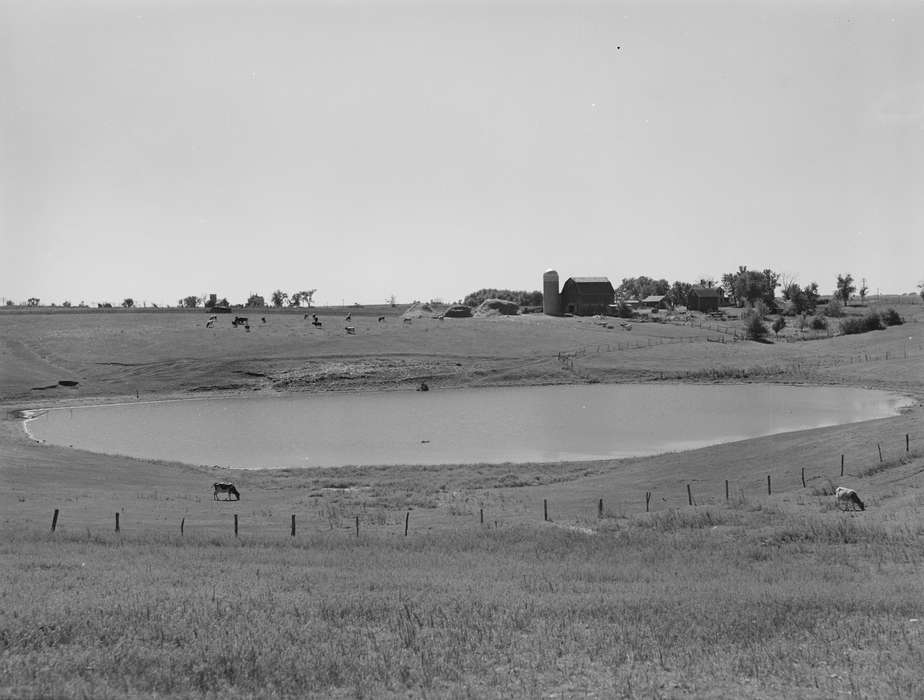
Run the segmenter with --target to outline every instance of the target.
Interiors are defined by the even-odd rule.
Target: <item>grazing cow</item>
[[[406,324],[410,324],[412,323],[412,319],[408,318],[404,318],[403,321]]]
[[[865,509],[865,505],[858,495],[855,490],[838,486],[835,490],[836,499],[839,507],[845,510],[850,509],[855,509],[858,507],[861,511]]]
[[[424,381],[422,381],[417,389],[417,391],[425,392],[429,391],[429,387],[427,383]]]
[[[351,320],[351,313],[348,313],[345,318],[345,321],[350,322]]]
[[[349,334],[355,335],[355,331],[356,331],[355,327],[351,326],[346,326],[345,329],[346,333]]]
[[[208,328],[212,328],[214,325],[215,321],[211,319],[207,321],[206,326]]]
[[[235,316],[232,322],[232,326],[237,327],[238,325],[242,325],[247,326],[248,324],[248,318],[246,317]]]
[[[265,317],[261,317],[261,319],[262,323],[266,323],[266,319]]]
[[[385,321],[387,317],[383,316],[379,316],[381,317],[378,317],[378,322],[380,323]]]
[[[213,496],[213,500],[219,500],[219,494],[222,493],[227,494],[227,498],[223,500],[230,500],[232,495],[236,498],[234,499],[240,501],[240,493],[233,483],[227,482],[215,482],[213,485],[214,491]]]
[[[312,321],[312,325],[315,327],[319,328],[322,327],[322,322],[320,322],[320,321],[316,319]]]

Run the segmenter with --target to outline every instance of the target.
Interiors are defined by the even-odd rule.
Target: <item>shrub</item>
[[[841,332],[844,334],[856,334],[879,330],[884,328],[883,322],[879,314],[875,312],[868,312],[865,316],[848,318],[841,321]]]
[[[774,321],[772,325],[772,329],[777,336],[781,330],[787,326],[785,318],[781,315]]]
[[[825,317],[821,316],[816,316],[812,318],[810,323],[810,327],[814,330],[820,331],[828,329],[828,323]]]
[[[903,325],[903,320],[896,310],[892,308],[887,309],[881,313],[882,322],[887,326]]]
[[[823,312],[826,317],[841,317],[844,315],[842,302],[835,298],[829,301]]]
[[[758,313],[752,310],[742,316],[744,323],[745,331],[748,339],[757,340],[761,339],[768,334],[768,330],[764,325]]]

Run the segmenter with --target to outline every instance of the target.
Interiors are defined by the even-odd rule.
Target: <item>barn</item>
[[[560,307],[563,313],[581,316],[586,316],[598,314],[605,315],[607,311],[607,307],[614,302],[615,293],[612,285],[606,277],[573,277],[566,280],[560,294],[561,303]]]
[[[719,288],[703,287],[694,287],[688,292],[686,305],[689,310],[704,312],[717,312],[722,298],[722,292]]]

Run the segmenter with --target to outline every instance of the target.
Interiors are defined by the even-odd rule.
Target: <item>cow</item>
[[[211,319],[207,321],[206,326],[208,328],[212,328],[214,325],[215,321]]]
[[[382,316],[378,317],[378,323],[385,322],[386,318],[385,316]]]
[[[315,327],[320,328],[322,327],[322,321],[321,323],[318,319],[312,321],[312,325]]]
[[[238,325],[242,325],[247,326],[248,324],[248,318],[246,317],[235,316],[232,322],[232,326],[237,327]]]
[[[227,482],[215,482],[213,485],[214,491],[213,496],[213,500],[219,500],[219,494],[222,493],[227,494],[227,498],[223,500],[231,500],[232,495],[236,498],[234,499],[240,501],[240,493],[233,483]]]
[[[840,486],[835,489],[835,494],[837,503],[840,508],[846,510],[852,510],[858,507],[861,511],[865,510],[865,505],[858,495],[855,490]]]
[[[403,323],[407,324],[411,324],[412,323],[412,319],[410,318],[404,318],[403,321]]]
[[[346,315],[345,320],[346,322],[350,322],[351,320],[351,312]]]
[[[349,334],[355,335],[356,330],[355,327],[351,326],[346,326],[345,329],[346,333]]]

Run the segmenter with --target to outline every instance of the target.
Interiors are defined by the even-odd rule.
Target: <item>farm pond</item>
[[[812,428],[857,422],[895,415],[912,401],[891,393],[853,388],[768,385],[609,385],[597,384],[439,390],[304,394],[279,397],[218,398],[117,404],[34,411],[24,424],[32,439],[103,453],[247,469],[331,467],[351,465],[433,465],[479,463],[553,462],[641,456]]]

